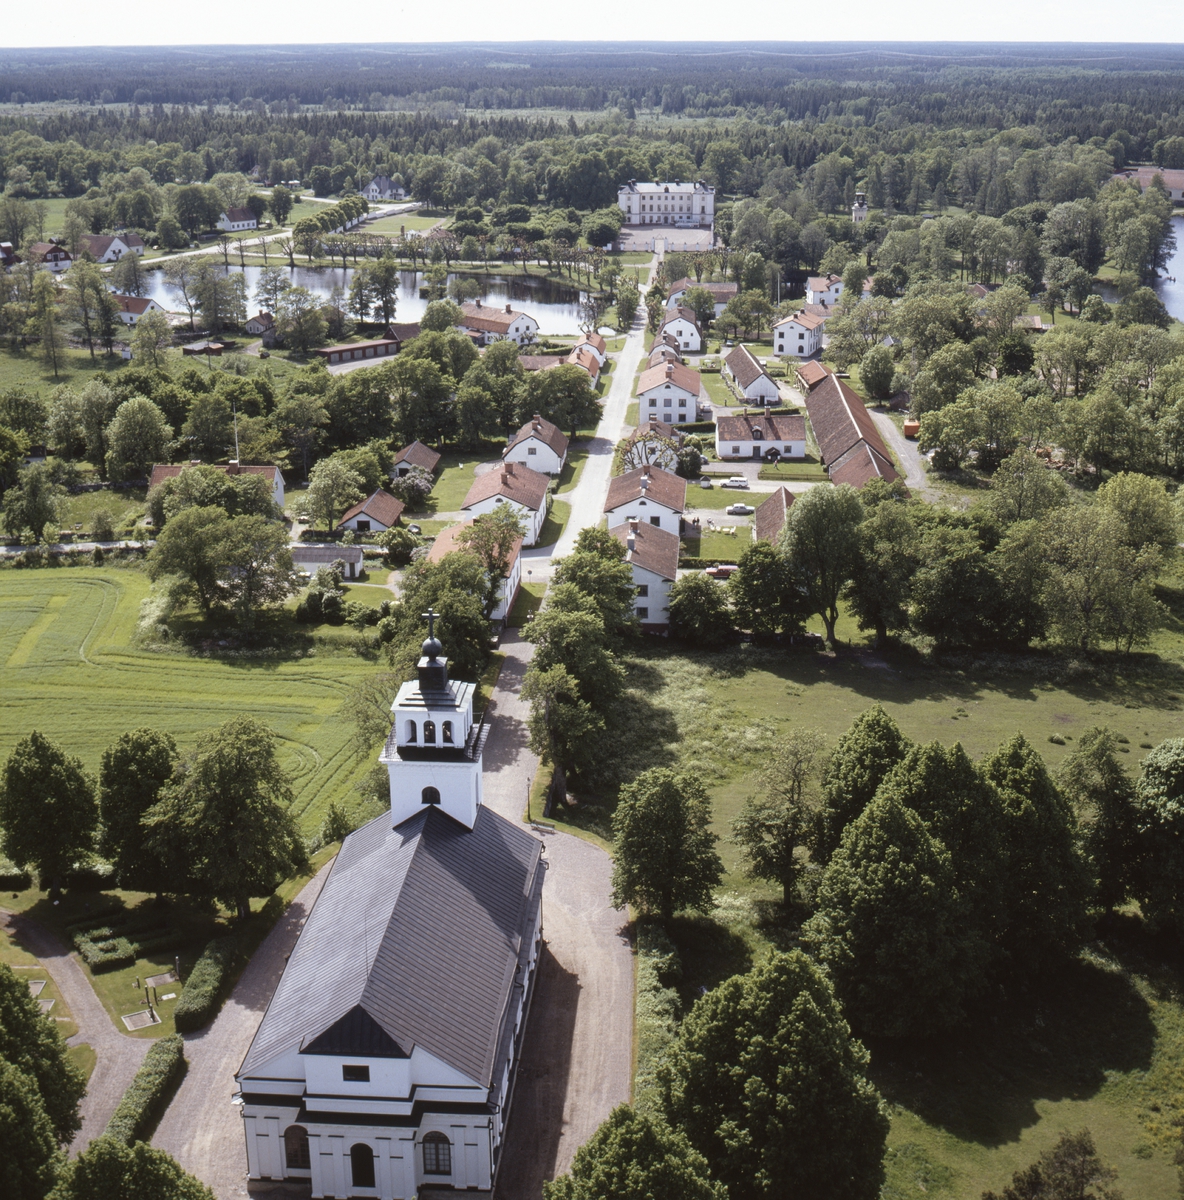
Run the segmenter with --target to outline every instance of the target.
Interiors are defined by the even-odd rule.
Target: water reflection
[[[483,304],[500,307],[508,303],[529,313],[538,321],[542,335],[579,335],[580,304],[584,294],[578,287],[539,277],[509,272],[503,275],[474,274],[463,277],[475,279],[485,289],[481,297]],[[293,285],[302,286],[317,295],[327,298],[334,287],[340,286],[347,296],[354,269],[305,267],[285,268]],[[425,282],[423,272],[401,271],[395,320],[402,322],[417,321],[423,313],[428,301],[420,298],[419,289]],[[180,301],[167,286],[162,272],[152,272],[147,275],[150,297],[170,310],[183,310]],[[228,271],[246,275],[249,311],[254,312],[263,306],[256,299],[255,291],[262,268],[257,266],[239,267],[231,265]],[[282,260],[272,265],[283,266]]]
[[[1165,306],[1170,316],[1184,322],[1184,214],[1172,217],[1172,225],[1177,245],[1176,251],[1165,267],[1165,273],[1152,284],[1153,289]],[[1120,298],[1116,288],[1109,284],[1101,284],[1098,289],[1103,298],[1109,302],[1116,302]]]

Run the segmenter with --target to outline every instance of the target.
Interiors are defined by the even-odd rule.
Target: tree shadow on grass
[[[752,951],[750,945],[739,932],[713,916],[696,914],[683,914],[674,918],[669,924],[667,932],[679,951],[682,973],[678,988],[683,1005],[688,1008],[698,997],[733,975],[745,973],[752,968]]]
[[[865,1039],[873,1057],[869,1076],[885,1098],[960,1139],[991,1147],[1017,1140],[1023,1131],[1041,1120],[1036,1102],[1090,1098],[1098,1092],[1110,1074],[1149,1068],[1157,1035],[1148,1003],[1117,963],[1105,965],[1080,959],[1053,972],[1028,991],[984,998],[977,1014],[964,1029],[912,1040]]]

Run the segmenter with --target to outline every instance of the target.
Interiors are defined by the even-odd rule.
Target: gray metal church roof
[[[542,847],[532,835],[483,806],[471,831],[431,806],[393,830],[387,813],[348,836],[306,924],[239,1072],[244,1076],[289,1050],[348,1056],[407,1057],[417,1044],[482,1085],[489,1087],[503,1019],[524,939],[529,935]]]

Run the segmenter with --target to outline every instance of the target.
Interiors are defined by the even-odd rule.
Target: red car
[[[718,564],[705,569],[705,574],[713,578],[727,580],[733,573],[739,569],[737,564]]]

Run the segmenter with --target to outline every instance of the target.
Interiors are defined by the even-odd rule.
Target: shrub
[[[91,529],[92,539],[96,541],[113,541],[115,536],[114,519],[112,514],[107,508],[98,508],[93,512],[91,520]]]
[[[659,924],[644,922],[637,927],[637,975],[635,1013],[637,1044],[637,1067],[635,1081],[635,1104],[640,1111],[655,1110],[658,1099],[657,1072],[677,1031],[680,1014],[679,996],[674,986],[681,978],[681,963],[678,951]]]
[[[95,974],[120,968],[133,964],[138,958],[136,946],[126,938],[121,936],[102,936],[102,930],[92,935],[79,934],[74,936],[74,944],[84,962]]]
[[[175,1034],[158,1040],[149,1050],[142,1065],[122,1099],[106,1128],[105,1135],[129,1145],[138,1140],[148,1140],[186,1066],[183,1052],[184,1042],[180,1035]]]
[[[212,940],[205,948],[190,973],[174,1011],[175,1026],[179,1033],[192,1032],[203,1027],[215,1016],[222,1001],[225,981],[236,950],[236,942],[232,937]]]

